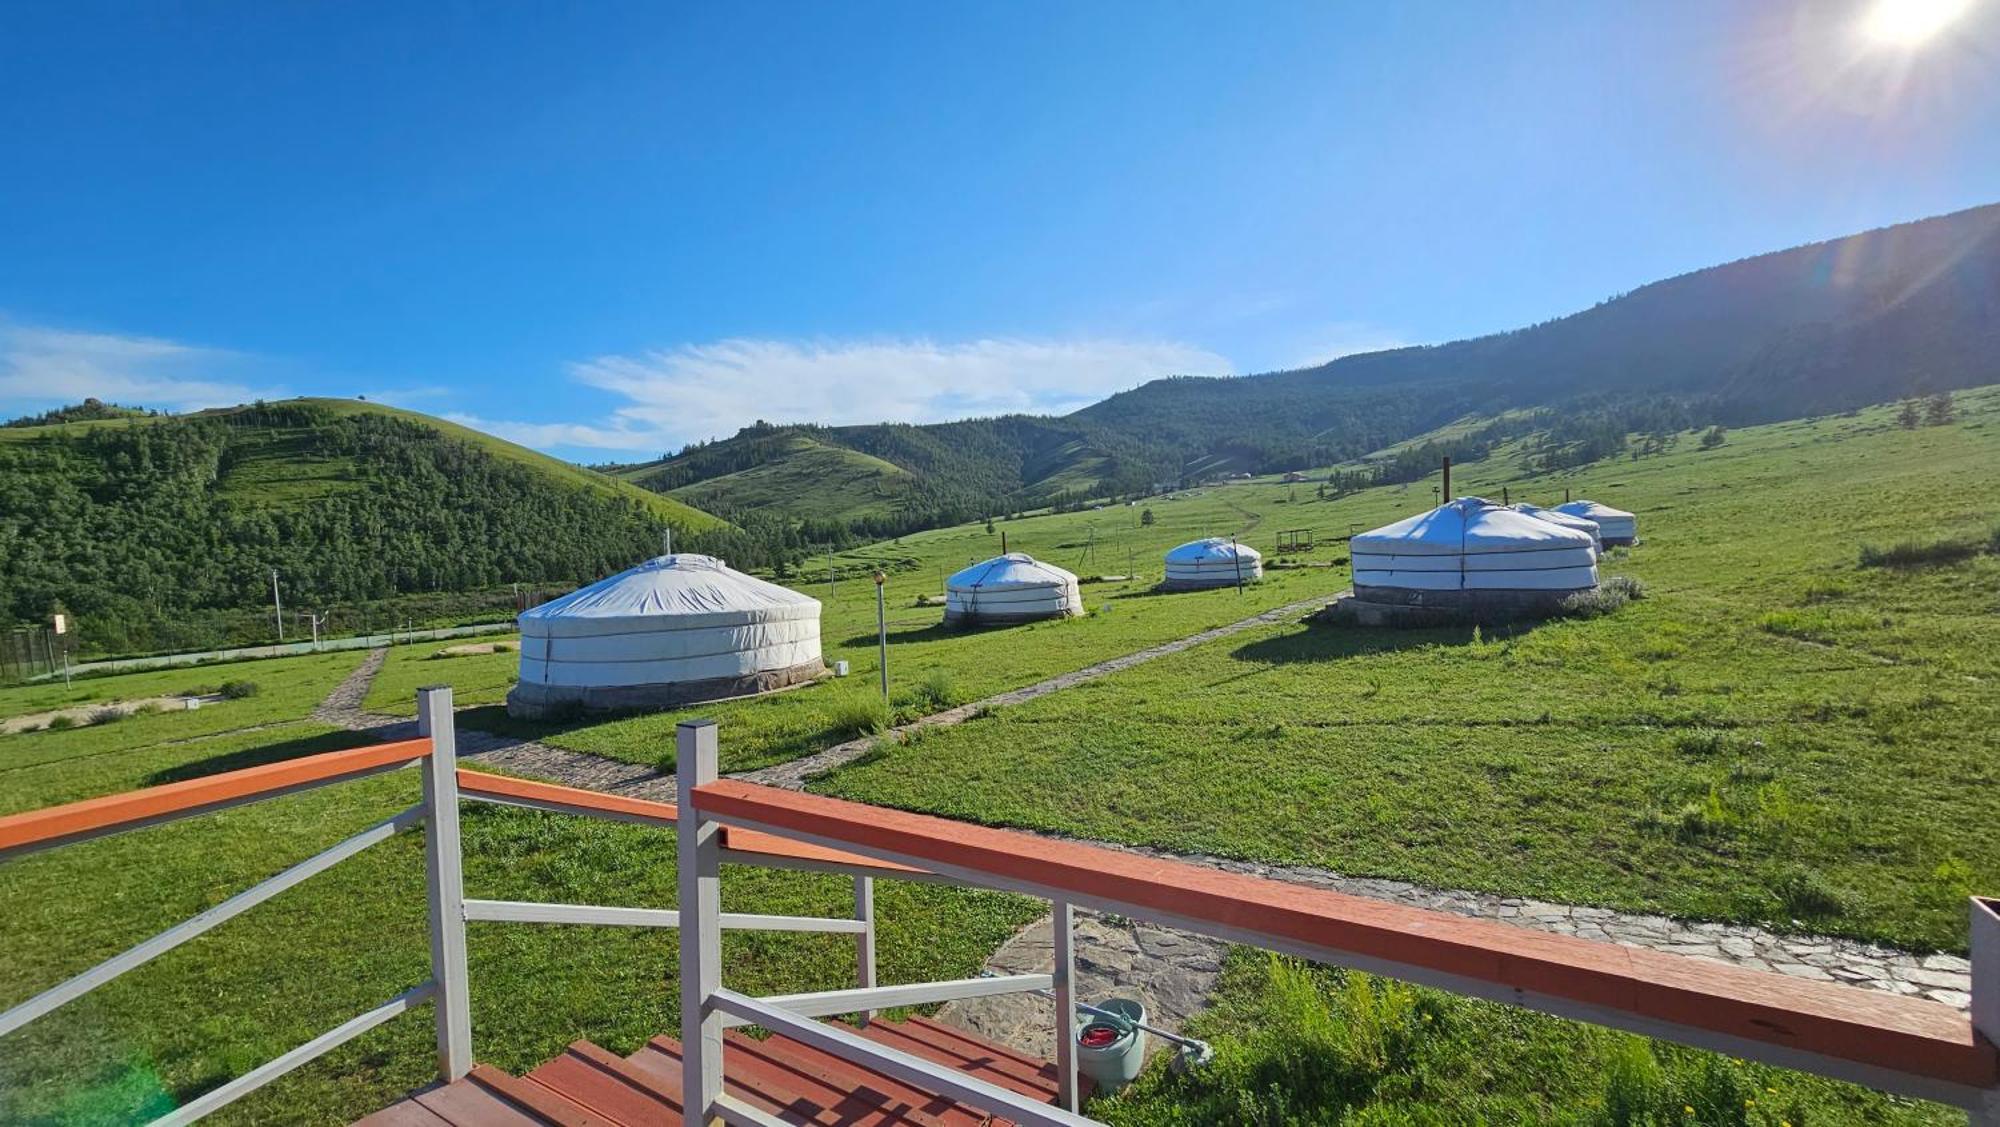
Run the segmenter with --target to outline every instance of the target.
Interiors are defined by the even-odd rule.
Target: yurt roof
[[[820,604],[816,599],[729,568],[722,560],[706,555],[680,554],[658,557],[520,614],[521,625],[551,627],[562,621],[587,622],[664,617],[714,620],[719,623],[819,615]]]
[[[1248,545],[1221,537],[1211,537],[1182,544],[1168,551],[1164,559],[1170,563],[1230,562],[1239,558],[1246,562],[1261,559],[1261,553]]]
[[[1591,500],[1577,500],[1556,506],[1555,511],[1599,521],[1634,518],[1634,514]]]
[[[1599,531],[1599,523],[1589,518],[1572,513],[1567,513],[1523,502],[1510,506],[1515,510],[1552,523],[1595,533]]]
[[[1027,587],[1040,587],[1076,584],[1077,576],[1063,568],[1037,560],[1025,553],[1016,552],[1000,556],[973,564],[950,576],[947,581],[948,588],[990,591]]]
[[[1459,498],[1440,507],[1352,537],[1350,551],[1407,555],[1448,555],[1475,552],[1540,551],[1571,546],[1594,547],[1596,541],[1586,532],[1559,526],[1482,498]]]

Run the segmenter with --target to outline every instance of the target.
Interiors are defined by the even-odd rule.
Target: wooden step
[[[806,1124],[815,1121],[788,1107],[791,1097],[764,1091],[761,1085],[744,1076],[737,1059],[725,1045],[724,1070],[724,1089],[726,1093],[789,1123]],[[660,1035],[626,1059],[634,1068],[678,1092],[681,1084],[681,1059],[679,1042]]]
[[[625,1059],[586,1041],[577,1041],[557,1057],[527,1074],[525,1080],[548,1088],[623,1127],[678,1126],[682,1121],[678,1076],[669,1084],[638,1069]]]
[[[914,1015],[903,1021],[875,1021],[861,1031],[864,1037],[1040,1101],[1054,1102],[1058,1090],[1055,1066],[957,1028]]]
[[[486,1065],[475,1065],[468,1076],[452,1083],[425,1090],[359,1121],[354,1127],[437,1127],[442,1123],[454,1127],[549,1127],[618,1127],[613,1122],[540,1085],[531,1084]]]
[[[563,1053],[519,1079],[482,1064],[461,1080],[422,1091],[361,1121],[356,1127],[523,1127],[552,1124],[561,1127],[678,1127],[682,1122],[680,1045],[671,1038],[657,1037],[626,1059],[586,1041],[573,1042]],[[817,1127],[985,1127],[1006,1121],[867,1066],[781,1036],[757,1040],[733,1030],[724,1034],[724,1086],[730,1096],[787,1123]],[[1038,1100],[1053,1101],[1056,1091],[1054,1066],[961,1030],[919,1017],[904,1022],[872,1021],[861,1036]]]
[[[738,1061],[747,1061],[767,1090],[782,1084],[834,1114],[833,1122],[871,1127],[984,1127],[991,1119],[985,1113],[957,1104],[954,1100],[910,1086],[876,1070],[785,1037],[775,1036],[759,1041],[733,1031],[726,1033],[725,1068],[738,1067]]]

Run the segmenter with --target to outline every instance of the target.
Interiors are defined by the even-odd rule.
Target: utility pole
[[[283,614],[279,588],[279,577],[278,572],[274,567],[271,571],[272,588],[274,603],[274,616],[276,620],[278,642],[284,642]]]
[[[873,575],[877,590],[878,630],[878,647],[881,689],[885,702],[889,699],[889,687],[886,640],[886,612],[884,586],[886,582],[886,573],[878,568]]]

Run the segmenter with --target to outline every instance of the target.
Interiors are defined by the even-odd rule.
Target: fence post
[[[435,686],[418,689],[418,735],[429,737],[432,747],[423,769],[423,799],[426,812],[426,866],[432,978],[434,983],[436,1038],[441,1078],[447,1083],[465,1076],[472,1068],[471,1034],[454,719],[450,686]]]
[[[687,1122],[705,1127],[722,1122],[715,1107],[722,1093],[723,1016],[712,1008],[711,997],[720,984],[719,828],[695,811],[694,788],[717,779],[719,771],[718,730],[713,720],[698,720],[677,725],[677,848],[683,1105]]]
[[[1075,1032],[1074,947],[1074,909],[1068,901],[1056,900],[1052,902],[1053,956],[1052,981],[1055,1005],[1055,1058],[1058,1086],[1058,1107],[1075,1114],[1079,1109]]]
[[[858,973],[857,987],[869,990],[877,985],[876,933],[873,877],[862,875],[853,878],[855,909],[855,916],[866,926],[856,936]],[[864,1027],[876,1012],[869,1010],[862,1013],[862,1023]]]
[[[1990,1044],[2000,1045],[2000,899],[1975,897],[1970,900],[1971,1010],[1971,1020],[1976,1033]],[[2000,1087],[1987,1091],[1984,1107],[1970,1112],[1971,1127],[2000,1127]]]

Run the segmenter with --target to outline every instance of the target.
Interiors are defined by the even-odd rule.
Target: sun
[[[1862,30],[1867,37],[1879,43],[1914,48],[1929,40],[1964,14],[1971,6],[1973,0],[1876,0],[1862,21]]]

